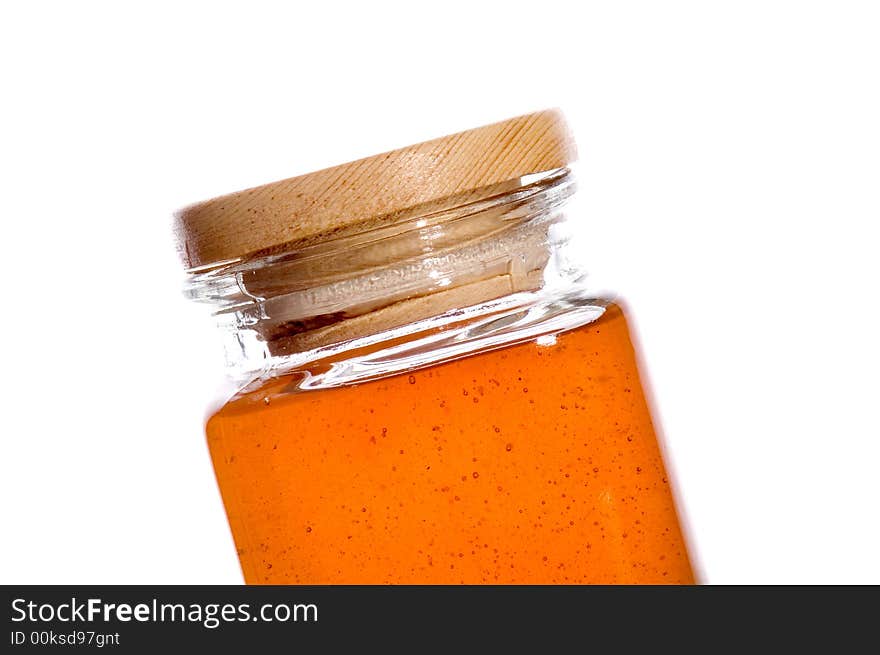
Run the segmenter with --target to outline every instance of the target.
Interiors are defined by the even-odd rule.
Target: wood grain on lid
[[[575,145],[561,112],[557,110],[545,110],[384,153],[326,169],[230,194],[189,206],[176,213],[176,230],[183,259],[187,266],[196,267],[238,258],[284,245],[292,247],[353,228],[365,229],[389,219],[409,208],[531,174],[563,167],[576,159]]]

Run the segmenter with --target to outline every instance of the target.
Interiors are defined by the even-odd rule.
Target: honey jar
[[[576,148],[562,114],[550,109],[191,205],[176,214],[176,227],[191,299],[210,304],[226,338],[227,354],[240,390],[207,421],[208,446],[247,584],[472,584],[691,583],[695,582],[623,305],[613,295],[593,290],[573,243],[571,226],[590,217],[571,215]]]

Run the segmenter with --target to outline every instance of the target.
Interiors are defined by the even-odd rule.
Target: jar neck
[[[237,377],[268,377],[299,371],[306,376],[300,387],[333,386],[374,378],[571,328],[595,319],[604,311],[604,303],[587,290],[584,271],[567,259],[571,236],[565,221],[567,202],[576,189],[572,172],[563,168],[502,183],[362,224],[360,228],[323,239],[188,271],[187,296],[210,305],[227,339],[227,359]]]

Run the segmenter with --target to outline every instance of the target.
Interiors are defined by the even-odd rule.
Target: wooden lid
[[[182,256],[187,267],[196,267],[238,258],[255,253],[306,244],[352,228],[365,229],[394,217],[407,209],[524,176],[567,166],[576,159],[575,145],[562,114],[557,110],[545,110],[440,138],[311,173],[252,188],[188,206],[176,213],[176,229]]]

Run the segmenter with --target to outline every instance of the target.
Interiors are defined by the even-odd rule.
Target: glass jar
[[[189,270],[188,295],[212,306],[226,337],[228,358],[240,389],[207,423],[208,444],[246,582],[279,584],[692,583],[694,579],[624,312],[612,296],[593,289],[575,257],[567,202],[574,192],[574,144],[559,112],[544,111],[193,205],[176,215],[181,251]]]

